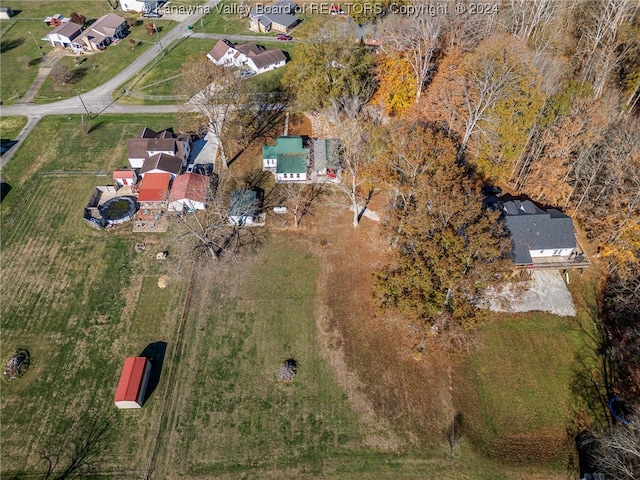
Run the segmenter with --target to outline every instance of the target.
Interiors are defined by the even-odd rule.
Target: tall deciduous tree
[[[390,263],[378,274],[377,289],[382,307],[395,307],[409,317],[419,320],[425,327],[434,326],[443,331],[456,328],[473,318],[473,301],[483,287],[498,280],[509,266],[509,239],[499,219],[499,213],[483,209],[481,192],[456,161],[455,146],[440,134],[429,132],[422,126],[406,126],[408,135],[394,135],[389,145],[389,155],[394,155],[390,171],[397,171],[394,181],[401,192],[391,204],[386,224],[391,238],[398,238],[393,242]]]
[[[207,193],[208,203],[206,210],[193,213],[184,213],[177,216],[175,235],[175,240],[181,242],[191,242],[193,256],[202,256],[211,260],[220,258],[224,256],[231,257],[238,256],[245,248],[258,245],[262,241],[260,229],[251,228],[243,223],[231,221],[229,213],[231,194],[231,184],[237,182],[228,175],[229,170],[225,170],[218,176],[213,176]],[[233,213],[239,216],[251,215],[259,209],[261,205],[247,204],[239,211]],[[239,187],[248,189],[256,186],[246,184]]]
[[[242,85],[240,76],[235,68],[227,66],[217,66],[202,56],[192,56],[187,59],[183,66],[179,90],[181,94],[189,98],[189,102],[180,105],[180,112],[187,130],[198,131],[201,125],[205,125],[214,138],[218,145],[218,150],[224,169],[228,166],[223,135],[227,123],[237,109],[241,109],[247,100]]]
[[[373,192],[372,173],[373,146],[376,126],[364,120],[355,120],[346,121],[340,125],[336,136],[342,143],[341,162],[341,169],[339,181],[335,185],[347,198],[353,214],[353,226],[358,227],[361,216],[361,211],[369,200]]]
[[[310,184],[298,183],[280,184],[280,194],[282,199],[282,203],[289,208],[294,220],[294,227],[299,228],[303,218],[311,213],[312,207],[324,191],[325,187],[324,183],[314,183]]]
[[[617,424],[608,431],[598,436],[592,437],[581,445],[590,451],[590,458],[594,471],[604,474],[608,478],[614,478],[620,480],[637,480],[640,476],[640,429],[635,427],[640,421],[640,413],[637,412],[628,419],[631,425]]]
[[[382,23],[383,49],[388,56],[396,56],[408,63],[411,67],[413,73],[415,90],[414,96],[417,102],[422,94],[423,88],[435,70],[435,62],[437,54],[441,47],[441,35],[443,23],[442,16],[434,16],[418,15],[414,16],[402,15],[388,15]]]
[[[362,45],[354,43],[353,39],[335,30],[330,30],[319,36],[312,42],[301,43],[297,48],[296,58],[291,62],[283,80],[294,94],[298,103],[306,110],[313,111],[328,109],[336,120],[339,113],[343,113],[349,118],[355,118],[365,103],[370,100],[376,89],[375,72],[375,57]]]
[[[459,139],[458,161],[463,158],[472,137],[482,134],[482,142],[488,143],[477,159],[481,173],[488,177],[503,178],[509,175],[515,162],[524,149],[529,133],[544,102],[538,75],[527,59],[526,48],[511,36],[498,36],[482,42],[475,51],[460,58],[456,53],[450,54],[442,64],[430,88],[426,110],[427,117],[440,122]]]
[[[407,60],[401,57],[390,54],[381,53],[377,58],[377,72],[378,88],[372,100],[372,103],[380,106],[389,115],[394,116],[400,114],[415,103],[416,82],[411,65]]]
[[[640,10],[640,6],[636,0],[600,0],[580,5],[576,4],[575,8],[579,10],[580,20],[578,26],[578,50],[580,54],[575,57],[583,60],[581,63],[582,79],[592,84],[596,98],[600,97],[607,82],[626,54],[628,48],[624,33]]]
[[[512,34],[521,40],[526,41],[538,30],[552,23],[557,13],[561,6],[561,2],[554,0],[511,0],[506,9],[505,8],[509,28]]]

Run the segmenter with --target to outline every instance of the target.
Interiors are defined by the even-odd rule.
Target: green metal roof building
[[[276,139],[276,145],[270,146],[263,146],[262,152],[263,156],[263,168],[268,169],[276,168],[279,156],[284,154],[285,156],[292,155],[301,156],[305,158],[305,162],[308,166],[308,161],[310,154],[310,150],[307,148],[303,148],[303,140],[302,136],[281,136]]]

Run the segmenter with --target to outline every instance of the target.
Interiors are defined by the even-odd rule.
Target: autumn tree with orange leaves
[[[498,213],[483,208],[481,190],[470,179],[465,169],[456,162],[456,148],[448,138],[423,124],[405,123],[391,129],[387,136],[386,150],[380,157],[389,172],[388,181],[396,192],[389,206],[385,226],[391,247],[389,262],[377,275],[377,294],[382,309],[394,308],[410,321],[445,334],[464,329],[474,322],[474,300],[483,288],[504,278],[510,266],[510,242]]]
[[[544,98],[537,73],[528,58],[526,47],[511,36],[498,36],[485,40],[472,53],[451,52],[441,64],[429,90],[423,107],[425,118],[434,120],[458,139],[458,161],[465,157],[472,161],[481,175],[496,180],[504,180],[510,175],[514,165],[524,150],[531,130],[544,104]],[[473,141],[474,149],[466,151]]]

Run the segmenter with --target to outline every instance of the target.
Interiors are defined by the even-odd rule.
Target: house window
[[[283,178],[286,178],[284,179],[288,178],[286,172],[284,175],[283,173]]]
[[[544,252],[544,250],[542,250],[541,249],[540,254],[543,254]]]
[[[296,175],[296,178],[300,178],[300,174],[298,172]]]

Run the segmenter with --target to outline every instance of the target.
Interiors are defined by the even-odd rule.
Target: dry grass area
[[[2,315],[2,359],[21,346],[31,351],[32,367],[22,380],[2,387],[1,449],[3,478],[43,473],[42,453],[76,439],[68,436],[72,424],[93,425],[110,418],[113,425],[111,441],[100,450],[100,474],[114,478],[204,478],[459,479],[557,479],[569,476],[558,460],[558,440],[578,406],[567,385],[577,372],[570,356],[581,344],[580,329],[555,317],[503,317],[480,330],[480,349],[459,357],[447,356],[431,338],[420,359],[412,351],[422,336],[399,318],[379,317],[372,299],[373,272],[383,264],[385,249],[376,223],[366,219],[354,230],[349,210],[336,207],[340,199],[329,196],[304,218],[298,231],[287,227],[286,216],[269,216],[266,244],[239,259],[200,264],[195,273],[189,310],[182,312],[191,270],[181,258],[186,245],[167,236],[130,234],[126,229],[99,233],[84,226],[80,212],[92,187],[106,179],[90,175],[32,176],[37,171],[65,169],[93,170],[120,165],[125,151],[112,147],[140,129],[127,118],[106,119],[89,137],[71,135],[78,128],[65,118],[44,119],[38,138],[56,138],[50,131],[63,130],[59,143],[43,150],[37,141],[27,142],[5,171],[16,187],[3,204],[1,311]],[[112,398],[124,357],[139,354],[155,342],[166,342],[167,351],[159,384],[141,412],[115,411]],[[444,431],[461,411],[469,430],[451,456]],[[299,362],[295,380],[284,384],[277,382],[278,367],[289,357]],[[551,457],[519,458],[519,453],[534,443],[544,445],[553,441]],[[238,181],[255,167],[256,150],[230,168]],[[479,446],[504,452],[497,461],[475,451]],[[292,124],[293,133],[310,133],[310,123]],[[375,195],[369,208],[381,211],[386,198]],[[155,253],[169,248],[168,260],[155,261]],[[159,276],[169,276],[167,289],[157,287]],[[137,241],[148,244],[144,253],[133,252]],[[521,462],[507,467],[502,460]]]

